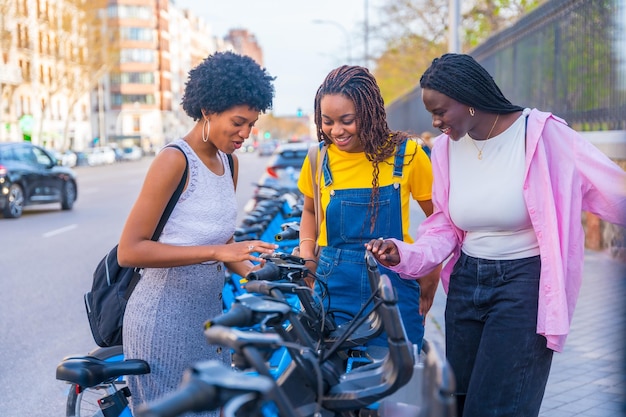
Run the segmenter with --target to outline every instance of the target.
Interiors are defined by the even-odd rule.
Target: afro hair
[[[244,105],[263,113],[272,107],[274,92],[273,82],[275,77],[270,76],[265,68],[261,68],[251,57],[229,52],[217,52],[209,56],[201,63],[190,71],[181,103],[185,112],[195,121],[203,117],[203,110],[209,113],[220,113],[238,105]]]

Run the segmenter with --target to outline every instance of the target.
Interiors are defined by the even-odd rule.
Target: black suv
[[[0,142],[0,211],[5,218],[17,218],[21,216],[25,206],[60,202],[62,210],[71,210],[77,198],[77,185],[75,173],[69,168],[62,166],[60,162],[44,149],[28,142]]]

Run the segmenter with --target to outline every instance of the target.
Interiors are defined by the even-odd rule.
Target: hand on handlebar
[[[366,249],[372,252],[372,254],[380,264],[387,267],[396,265],[400,262],[400,258],[398,249],[394,242],[389,240],[385,240],[382,238],[374,239],[364,245]]]
[[[247,240],[245,241],[231,243],[222,248],[224,249],[221,260],[225,262],[253,261],[260,262],[262,261],[261,255],[266,254],[272,254],[278,247],[278,245],[258,240]]]

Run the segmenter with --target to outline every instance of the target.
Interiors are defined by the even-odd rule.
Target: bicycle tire
[[[98,399],[111,393],[110,388],[103,386],[98,386],[84,389],[82,392],[78,393],[76,384],[71,384],[69,389],[66,406],[66,417],[89,417],[102,416],[102,413],[97,402]],[[114,346],[103,348],[99,347],[89,352],[88,355],[107,361],[120,361],[124,359],[122,346]],[[120,378],[120,385],[118,389],[125,386],[124,378]]]

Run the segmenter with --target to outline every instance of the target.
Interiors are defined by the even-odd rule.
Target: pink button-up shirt
[[[563,350],[581,285],[584,254],[584,232],[581,219],[582,211],[588,211],[611,223],[626,227],[626,172],[571,128],[561,119],[551,114],[533,109],[529,115],[527,130],[525,172],[523,195],[539,245],[541,262],[537,333],[546,337],[548,348],[559,352]],[[394,239],[400,253],[400,263],[391,269],[399,273],[405,279],[423,276],[450,256],[441,273],[442,284],[447,294],[452,269],[459,257],[465,232],[453,224],[448,209],[450,181],[449,174],[449,138],[442,134],[435,142],[432,152],[434,213],[421,224],[417,233],[417,239],[412,245]]]

